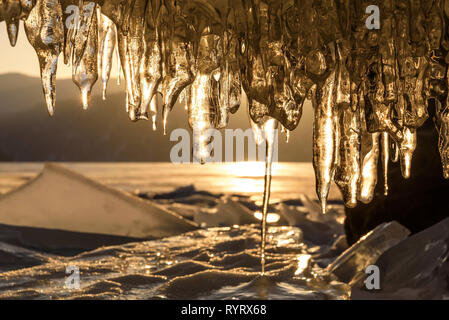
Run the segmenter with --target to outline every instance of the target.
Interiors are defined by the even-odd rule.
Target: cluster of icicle
[[[410,177],[411,162],[417,141],[416,131],[428,118],[427,106],[430,99],[436,102],[435,124],[440,136],[439,144],[445,177],[449,178],[449,111],[447,105],[449,35],[447,31],[449,0],[122,0],[0,0],[0,20],[5,20],[11,44],[15,45],[20,19],[24,20],[26,36],[39,57],[43,88],[49,113],[53,116],[55,103],[55,80],[58,58],[62,53],[65,63],[70,63],[73,69],[73,80],[80,89],[84,108],[88,107],[90,93],[99,73],[105,91],[110,74],[113,54],[117,50],[126,85],[126,109],[132,121],[154,119],[161,107],[165,132],[168,113],[179,99],[187,105],[191,129],[201,133],[211,128],[226,128],[230,113],[235,113],[243,101],[247,101],[251,123],[258,137],[266,136],[269,145],[272,132],[280,126],[286,133],[298,127],[305,99],[311,100],[315,109],[313,159],[316,176],[317,193],[324,213],[331,181],[340,186],[346,206],[355,207],[358,201],[368,203],[372,200],[377,179],[377,163],[382,160],[385,177],[385,192],[388,192],[387,179],[389,159],[401,162],[404,178]],[[380,29],[368,30],[366,23],[369,16],[365,9],[376,4],[380,10]],[[271,177],[270,148],[267,148],[266,187],[264,206],[267,210]],[[78,6],[80,14],[73,28],[67,21],[73,13],[69,7]],[[200,138],[197,145],[208,143]]]

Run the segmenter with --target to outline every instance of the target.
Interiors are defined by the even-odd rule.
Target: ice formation
[[[204,134],[209,129],[220,129],[227,125],[229,115],[236,112],[243,99],[248,99],[248,109],[253,129],[269,138],[271,129],[279,127],[287,133],[295,129],[300,122],[304,100],[311,100],[315,110],[314,127],[313,162],[316,174],[316,190],[324,214],[330,185],[334,181],[340,187],[346,205],[353,208],[359,202],[368,203],[373,199],[378,173],[378,162],[382,161],[386,195],[388,191],[388,161],[400,161],[404,178],[410,177],[413,153],[417,143],[417,130],[428,118],[428,101],[434,99],[436,106],[435,125],[440,137],[439,144],[444,176],[449,179],[449,114],[447,101],[449,50],[447,27],[449,20],[449,0],[422,1],[418,0],[364,0],[353,2],[345,0],[97,0],[2,0],[0,4],[0,20],[5,20],[11,45],[16,42],[20,19],[25,20],[25,32],[39,59],[43,88],[49,113],[54,114],[56,88],[55,81],[58,56],[63,52],[65,62],[72,64],[74,81],[81,90],[83,107],[87,109],[91,88],[100,76],[105,97],[114,52],[118,52],[126,86],[126,109],[132,121],[155,119],[160,110],[165,132],[169,115],[180,96],[188,109],[189,123],[196,136],[195,144],[201,163],[208,150]],[[268,151],[264,198],[265,216],[271,177],[270,155]],[[372,29],[367,22],[374,19],[368,8],[379,7],[379,20]],[[78,6],[76,24],[67,23],[72,6]]]

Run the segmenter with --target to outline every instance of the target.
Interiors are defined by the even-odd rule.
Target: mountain
[[[165,137],[159,121],[157,131],[153,132],[151,122],[141,121],[134,123],[128,120],[125,110],[125,98],[123,85],[118,87],[113,79],[109,84],[108,99],[104,102],[101,98],[100,85],[98,81],[94,89],[89,110],[85,111],[81,108],[78,88],[69,79],[57,80],[57,93],[56,112],[53,119],[48,116],[39,79],[17,74],[0,74],[0,161],[137,161],[160,162],[170,161],[170,150],[177,142],[170,141],[170,132],[178,127],[188,129],[187,114],[183,106],[177,104],[169,116],[168,133]],[[312,161],[312,107],[306,104],[303,117],[298,129],[291,134],[290,143],[285,143],[282,134],[279,138],[279,161]],[[242,108],[230,118],[230,128],[240,128],[244,130],[249,128],[246,109]]]

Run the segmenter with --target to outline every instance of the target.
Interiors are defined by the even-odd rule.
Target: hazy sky
[[[33,48],[28,41],[23,26],[23,22],[20,23],[19,35],[17,43],[15,47],[11,47],[7,34],[5,22],[0,22],[0,74],[9,73],[20,73],[32,76],[39,77],[40,75],[38,60],[37,56]],[[71,78],[71,67],[64,65],[62,55],[60,55],[57,76],[58,79],[67,78]],[[116,64],[114,60],[114,67],[112,71],[112,77],[115,78],[117,68],[115,68]]]

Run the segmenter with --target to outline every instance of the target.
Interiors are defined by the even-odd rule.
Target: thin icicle
[[[261,265],[262,269],[261,274],[265,275],[266,251],[267,220],[271,190],[272,172],[273,153],[274,153],[275,140],[278,124],[277,120],[269,118],[265,121],[261,127],[265,140],[266,147],[264,184],[263,203],[262,227],[261,234]]]
[[[115,24],[105,15],[99,10],[97,15],[99,20],[99,40],[100,42],[98,54],[99,68],[98,68],[101,73],[102,87],[102,94],[103,100],[106,100],[107,91],[107,87],[111,72],[113,60],[113,56],[116,46],[116,39],[117,37]]]
[[[387,196],[389,192],[388,179],[388,173],[390,157],[390,141],[389,134],[383,131],[381,139],[382,153],[382,165],[383,169],[384,187],[384,195]]]
[[[16,45],[19,31],[19,23],[21,15],[22,10],[21,5],[19,0],[3,0],[3,13],[4,19],[6,23],[8,37],[11,45],[13,47]]]
[[[402,174],[405,179],[410,178],[411,174],[412,159],[417,143],[417,134],[416,130],[408,127],[404,127],[404,141],[401,143],[399,153],[400,151],[401,166]]]

